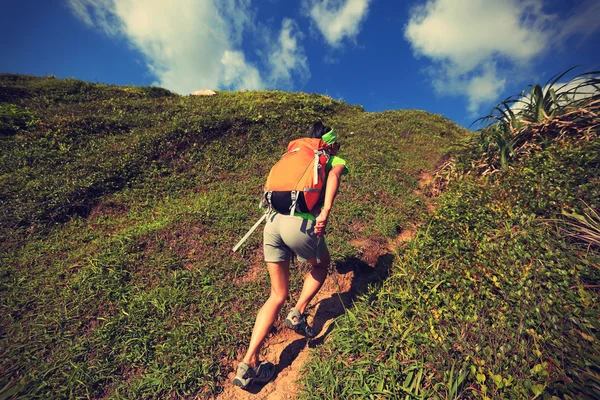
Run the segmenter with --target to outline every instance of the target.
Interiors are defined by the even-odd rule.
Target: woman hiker
[[[329,145],[329,159],[326,166],[327,179],[322,207],[312,213],[302,213],[296,212],[292,215],[286,215],[273,211],[267,218],[263,236],[264,256],[271,282],[271,295],[258,312],[247,353],[238,367],[233,383],[247,390],[254,382],[263,383],[271,380],[275,372],[275,364],[268,362],[259,363],[259,352],[268,333],[275,321],[288,296],[290,261],[294,254],[301,260],[309,263],[312,267],[306,276],[301,294],[296,304],[289,312],[284,322],[285,326],[307,337],[314,337],[317,333],[308,325],[304,312],[307,306],[322,286],[326,278],[330,262],[330,256],[324,236],[334,200],[337,194],[342,175],[347,173],[346,161],[336,155],[340,147],[336,133],[330,128],[325,126],[320,122],[315,122],[309,132],[309,138],[319,138]]]

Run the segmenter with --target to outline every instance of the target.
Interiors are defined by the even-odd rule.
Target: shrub
[[[0,136],[11,136],[21,131],[29,129],[36,125],[36,118],[27,108],[21,107],[14,104],[4,103],[0,103]]]
[[[506,169],[510,164],[531,153],[542,149],[554,140],[585,138],[600,133],[600,93],[597,88],[600,80],[596,71],[579,74],[566,83],[558,83],[573,67],[551,78],[543,88],[539,85],[531,85],[529,93],[510,97],[493,108],[492,113],[475,121],[485,125],[474,138],[467,151],[462,155],[461,164],[471,163],[464,168],[469,169],[473,168],[479,172],[485,174],[500,169]]]
[[[531,104],[521,117],[512,112],[509,101],[501,103],[492,122],[461,150],[455,163],[445,163],[445,171],[452,173],[452,182],[440,202],[440,208],[407,247],[400,248],[390,278],[379,288],[374,288],[355,303],[353,309],[339,318],[328,342],[320,348],[305,369],[303,398],[530,398],[555,396],[568,399],[600,397],[597,374],[600,370],[599,315],[600,254],[594,245],[583,251],[577,241],[597,237],[597,214],[580,209],[582,200],[594,211],[600,207],[600,172],[599,99],[597,94],[566,104],[551,90],[543,97],[539,86],[534,86]],[[557,219],[564,213],[577,217],[578,238],[562,235],[565,224],[548,221]],[[587,85],[597,85],[596,76],[587,79]]]

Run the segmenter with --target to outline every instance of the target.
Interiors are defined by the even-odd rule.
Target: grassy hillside
[[[597,73],[585,75],[589,98],[574,102],[571,93],[562,93],[552,87],[544,93],[538,84],[518,116],[509,107],[520,98],[503,101],[487,120],[493,122],[474,137],[453,163],[447,163],[443,176],[454,180],[440,201],[440,206],[412,243],[399,250],[389,280],[363,295],[345,315],[338,319],[330,341],[316,349],[312,363],[305,366],[303,398],[420,398],[600,399],[600,220],[596,210],[600,210],[600,99]]]
[[[229,250],[262,213],[257,207],[266,174],[290,140],[302,136],[316,119],[335,127],[342,140],[341,156],[347,159],[352,173],[344,179],[331,222],[329,244],[337,268],[350,268],[362,254],[350,241],[365,237],[379,244],[427,220],[428,209],[417,183],[420,172],[433,169],[449,147],[469,134],[443,117],[420,111],[365,112],[362,108],[313,94],[276,92],[221,93],[213,97],[182,97],[159,88],[120,87],[85,82],[0,74],[0,355],[0,397],[139,397],[209,396],[218,393],[235,360],[246,346],[257,309],[268,295],[269,281],[261,260],[261,234],[255,233],[237,254]],[[303,270],[300,265],[292,269],[291,295],[297,295]],[[391,253],[370,282],[381,280],[395,261]]]

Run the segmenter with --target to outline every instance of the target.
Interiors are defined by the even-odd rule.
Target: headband
[[[332,144],[336,142],[337,140],[337,135],[333,129],[331,129],[331,130],[322,136],[321,138],[324,142],[328,144]]]

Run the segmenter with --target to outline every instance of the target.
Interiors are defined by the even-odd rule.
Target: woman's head
[[[330,127],[328,127],[324,126],[322,122],[318,121],[319,122],[314,123],[309,131],[309,137],[312,138],[322,138],[323,135],[332,130]]]
[[[337,135],[331,127],[325,127],[321,121],[314,123],[309,132],[309,137],[314,138],[321,138],[325,142],[331,146],[332,154],[336,154],[339,149],[339,142],[337,142]]]

